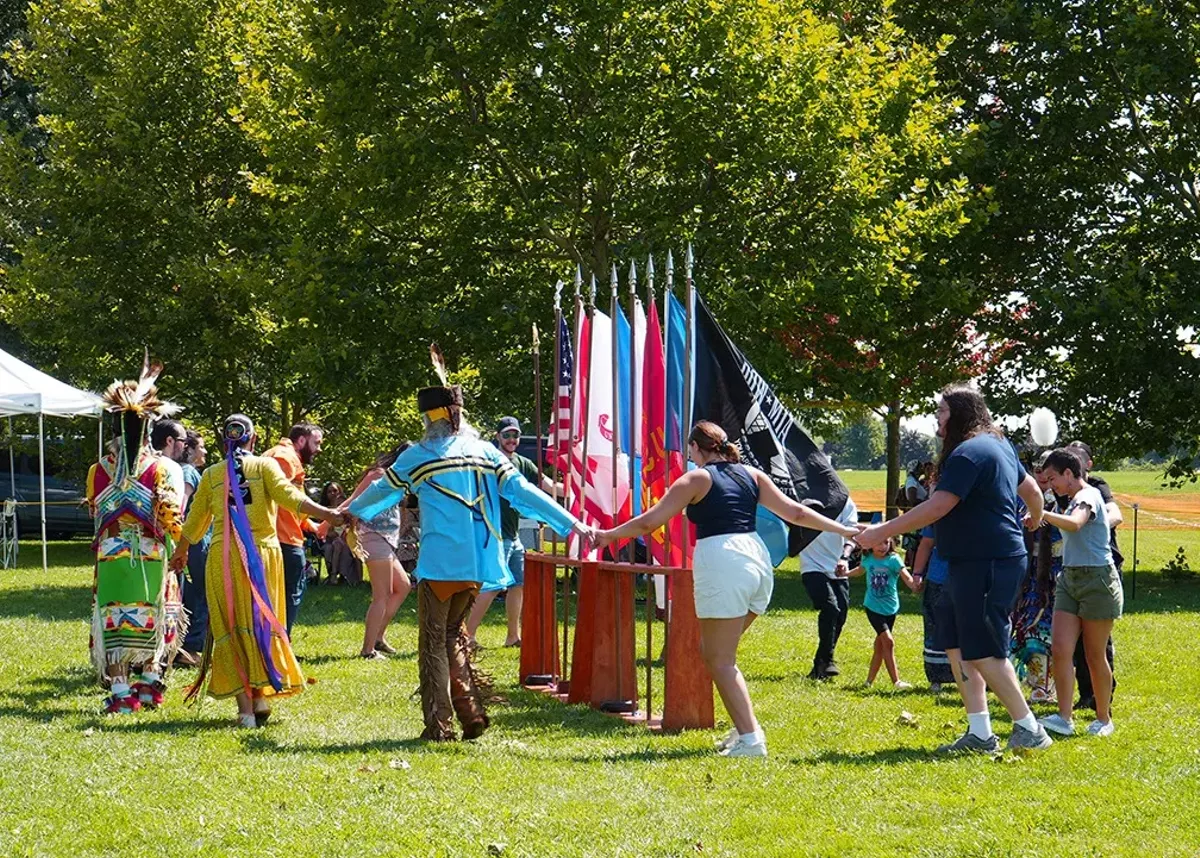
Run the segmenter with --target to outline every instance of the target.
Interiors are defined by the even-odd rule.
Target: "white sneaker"
[[[238,724],[238,728],[253,729],[258,726],[256,718],[253,714],[245,715],[239,713]]]
[[[767,757],[767,749],[765,737],[756,733],[753,742],[747,742],[739,736],[731,746],[723,750],[719,751],[719,755],[726,757]]]
[[[1107,722],[1103,722],[1097,719],[1092,722],[1088,727],[1086,731],[1088,735],[1099,737],[1106,737],[1112,735],[1115,730],[1115,726],[1111,720]]]
[[[733,746],[736,742],[739,736],[738,730],[734,727],[729,730],[729,732],[716,743],[716,750],[719,752],[724,751]]]
[[[893,684],[894,690],[905,690],[913,688],[912,684],[902,680],[898,680]]]
[[[1048,731],[1059,735],[1070,736],[1075,734],[1075,725],[1073,719],[1068,719],[1064,718],[1059,714],[1055,713],[1038,719],[1039,723]]]

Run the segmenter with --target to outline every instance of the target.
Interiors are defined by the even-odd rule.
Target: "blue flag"
[[[668,451],[686,453],[686,437],[690,427],[683,427],[686,338],[686,312],[682,304],[675,298],[674,294],[670,294],[668,304],[666,365],[667,371],[666,377],[667,397],[665,446]]]

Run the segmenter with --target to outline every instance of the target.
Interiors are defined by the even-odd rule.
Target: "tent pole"
[[[38,415],[39,437],[39,471],[40,493],[41,523],[43,567],[44,572],[48,571],[47,550],[46,521],[45,463],[44,442],[44,416],[40,410]]]
[[[15,501],[16,499],[15,484],[14,441],[12,417],[7,418],[8,425],[9,447],[10,471],[10,497]]]

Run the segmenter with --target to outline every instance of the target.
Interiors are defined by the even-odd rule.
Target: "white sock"
[[[160,674],[155,671],[145,671],[142,675],[143,681],[147,684],[154,684],[160,680]]]
[[[131,688],[127,682],[113,682],[111,688],[114,697],[124,697],[130,695]]]
[[[979,713],[968,713],[969,729],[970,733],[980,739],[986,739],[992,736],[992,730],[990,720],[990,713],[986,710]]]
[[[745,744],[756,744],[765,742],[765,735],[760,728],[748,734],[739,734],[739,739]]]
[[[1036,730],[1037,722],[1036,716],[1030,711],[1022,718],[1014,720],[1014,724],[1022,727],[1032,732]]]

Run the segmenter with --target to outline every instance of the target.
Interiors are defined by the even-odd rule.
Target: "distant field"
[[[1158,471],[1095,472],[1108,481],[1126,519],[1119,532],[1120,546],[1126,557],[1125,569],[1128,573],[1133,567],[1134,504],[1138,504],[1137,519],[1137,554],[1139,571],[1157,571],[1175,555],[1180,546],[1184,547],[1193,568],[1200,566],[1200,486],[1193,484],[1181,489],[1166,488]],[[839,471],[860,509],[882,509],[885,504],[886,471]]]

